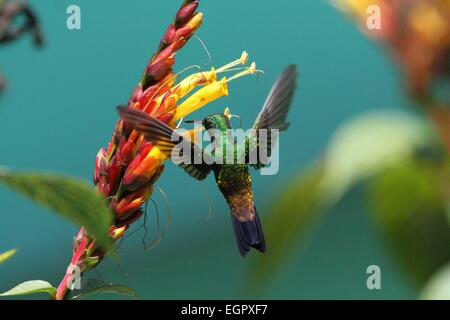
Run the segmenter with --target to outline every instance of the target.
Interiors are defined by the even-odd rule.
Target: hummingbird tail
[[[242,222],[236,217],[232,214],[232,223],[235,236],[238,247],[241,254],[244,258],[249,252],[251,247],[256,249],[264,253],[266,250],[265,240],[260,221],[258,214],[255,207],[255,220]]]

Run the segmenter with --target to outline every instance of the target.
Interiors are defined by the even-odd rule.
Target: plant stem
[[[88,236],[84,236],[73,256],[70,266],[69,266],[63,279],[59,285],[57,289],[56,300],[63,300],[68,291],[73,279],[73,270],[72,266],[80,266],[82,265],[86,250],[87,247],[91,242]]]

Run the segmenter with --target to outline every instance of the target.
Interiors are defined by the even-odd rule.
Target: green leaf
[[[427,283],[424,288],[420,296],[420,299],[427,300],[450,300],[450,264],[443,267],[437,272],[431,278]]]
[[[393,111],[379,111],[375,112],[368,112],[358,116],[345,123],[335,132],[330,141],[325,155],[326,177],[329,188],[329,194],[334,201],[339,201],[346,192],[356,184],[379,173],[385,168],[409,158],[418,149],[434,143],[434,137],[431,129],[423,120],[408,113]]]
[[[449,183],[444,177],[450,177],[450,172],[445,173],[445,168],[438,163],[429,162],[419,159],[413,159],[398,166],[386,169],[369,184],[370,203],[374,209],[375,219],[386,238],[395,256],[416,283],[421,286],[443,265],[450,261],[450,228],[447,221],[447,217],[445,196],[441,187]]]
[[[108,231],[113,222],[113,216],[103,197],[92,187],[83,181],[65,176],[53,174],[44,174],[32,172],[28,173],[16,172],[5,170],[0,170],[0,183],[21,194],[41,205],[56,212],[76,224],[83,225],[95,237],[97,242],[104,250],[109,251],[112,246]]]
[[[104,293],[108,293],[117,294],[128,296],[134,299],[138,298],[137,297],[137,293],[131,288],[123,285],[108,283],[104,283],[103,281],[95,279],[88,279],[88,283],[84,286],[87,287],[81,291],[75,292],[71,295],[70,300],[77,300],[84,297],[96,294]]]
[[[32,281],[23,282],[12,289],[4,293],[0,294],[0,296],[9,296],[28,295],[38,293],[48,293],[51,300],[55,300],[56,294],[57,289],[53,287],[50,283],[40,280],[36,280]]]
[[[17,253],[17,249],[12,249],[0,254],[0,264],[4,263]]]

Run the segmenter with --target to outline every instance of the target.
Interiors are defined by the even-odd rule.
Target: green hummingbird
[[[191,176],[198,180],[204,180],[212,170],[217,184],[230,208],[234,233],[240,254],[245,257],[252,247],[262,252],[266,252],[266,244],[260,220],[254,203],[251,177],[249,171],[249,165],[258,170],[267,165],[274,142],[266,131],[274,130],[282,131],[287,129],[289,125],[286,121],[287,115],[295,90],[297,73],[295,65],[289,65],[274,84],[252,129],[246,136],[242,143],[237,143],[234,137],[230,135],[231,123],[228,108],[224,114],[213,114],[202,120],[202,124],[211,135],[212,151],[207,151],[200,146],[157,119],[143,112],[123,106],[118,107],[118,112],[125,122],[142,134],[159,148],[161,152],[170,157]],[[232,150],[232,159],[226,157],[226,148],[230,143],[235,146]],[[265,156],[260,154],[260,149],[266,149]],[[266,129],[265,134],[259,133]]]

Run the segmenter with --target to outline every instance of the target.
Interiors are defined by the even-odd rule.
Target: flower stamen
[[[216,70],[216,73],[220,73],[232,68],[233,68],[239,65],[244,65],[247,63],[249,56],[247,52],[245,51],[240,55],[242,56],[238,59],[227,64]]]
[[[231,77],[226,81],[227,83],[239,78],[250,74],[254,74],[257,72],[263,72],[261,71],[256,69],[256,64],[254,61],[249,68]]]

